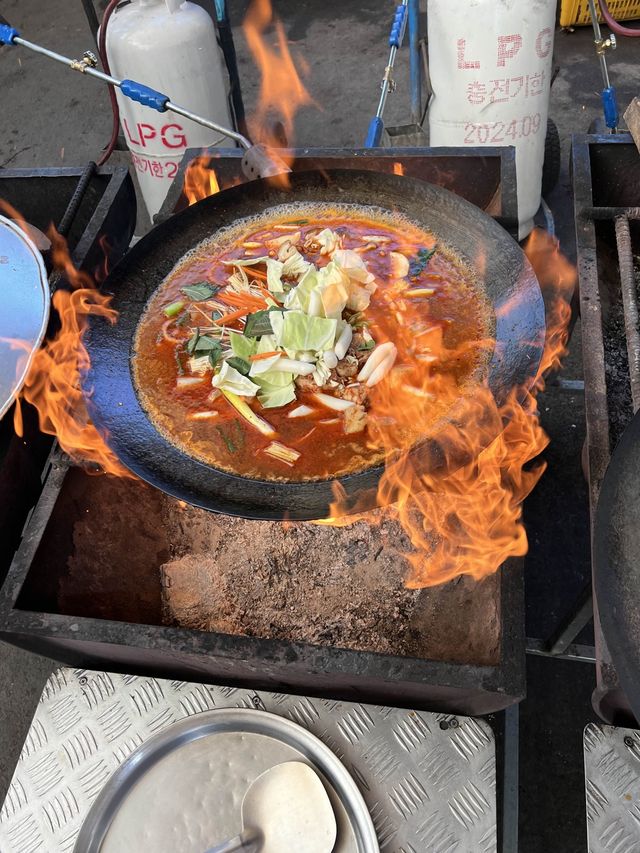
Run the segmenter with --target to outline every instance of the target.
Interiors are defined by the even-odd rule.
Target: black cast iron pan
[[[114,293],[113,307],[120,313],[115,327],[96,317],[92,322],[86,340],[92,366],[85,379],[91,417],[121,461],[144,480],[189,503],[228,514],[267,519],[314,519],[328,516],[332,495],[331,482],[280,483],[243,479],[218,470],[185,455],[158,432],[141,407],[133,385],[130,361],[135,330],[148,299],[184,254],[220,228],[278,204],[296,202],[347,202],[400,211],[435,234],[438,239],[455,249],[470,266],[477,268],[496,315],[496,349],[489,368],[489,384],[496,398],[501,401],[513,386],[529,386],[538,368],[545,331],[544,307],[535,274],[516,242],[488,216],[459,197],[438,187],[410,178],[367,171],[333,170],[321,173],[292,173],[290,191],[279,190],[262,181],[254,181],[216,194],[181,212],[152,230],[118,264],[103,285],[103,290]],[[375,489],[383,468],[377,467],[339,479],[350,499],[367,494],[374,506]]]
[[[614,452],[604,477],[598,501],[594,534],[594,583],[599,615],[605,639],[624,692],[636,718],[640,722],[640,411],[627,427]]]

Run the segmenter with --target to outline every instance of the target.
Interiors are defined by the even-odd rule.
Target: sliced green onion
[[[270,436],[276,433],[275,429],[267,422],[258,416],[242,398],[232,392],[228,391],[224,389],[220,389],[227,400],[246,421],[264,435]]]
[[[274,441],[267,447],[266,447],[264,452],[281,461],[285,462],[286,464],[293,465],[301,455],[301,453],[278,442]]]
[[[181,312],[185,305],[184,301],[177,301],[172,303],[164,308],[164,313],[167,318],[171,318],[177,316]]]

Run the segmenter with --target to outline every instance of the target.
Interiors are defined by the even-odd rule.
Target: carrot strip
[[[243,308],[225,315],[217,319],[213,322],[217,325],[224,325],[232,321],[246,316],[252,312],[253,308]]]
[[[271,293],[265,288],[259,285],[258,284],[258,289],[259,291],[265,299],[265,300],[268,299],[272,301],[277,301]]]
[[[238,307],[243,307],[250,306],[256,309],[266,307],[266,303],[260,298],[251,294],[224,293],[221,298],[230,305]]]
[[[267,279],[267,275],[266,271],[262,271],[255,268],[251,266],[249,278],[257,278],[262,279],[266,281]]]
[[[262,360],[270,358],[277,355],[279,356],[283,354],[279,351],[270,351],[262,353],[258,354],[255,354],[249,357],[249,361],[253,362]]]

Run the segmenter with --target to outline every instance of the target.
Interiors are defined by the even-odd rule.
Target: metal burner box
[[[87,616],[90,590],[78,589],[78,605],[70,615],[56,607],[56,577],[42,577],[33,570],[33,560],[46,531],[63,538],[73,553],[73,530],[55,509],[70,471],[77,474],[59,452],[54,451],[43,474],[43,492],[24,530],[22,540],[0,593],[0,637],[8,642],[77,667],[112,670],[302,694],[466,714],[482,714],[505,708],[524,696],[524,623],[521,561],[512,561],[501,570],[499,584],[501,632],[499,662],[491,666],[444,662],[176,628],[160,624],[146,624]],[[398,162],[407,174],[447,186],[487,210],[511,231],[517,227],[514,149],[418,150],[403,151],[299,151],[293,168],[369,168],[391,171]],[[239,176],[239,151],[215,152],[216,167],[222,184]],[[161,214],[165,216],[183,204],[180,175]],[[124,578],[128,566],[121,565]]]

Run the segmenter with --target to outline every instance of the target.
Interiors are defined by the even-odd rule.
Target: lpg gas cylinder
[[[193,112],[227,127],[233,127],[228,97],[228,78],[212,19],[201,6],[180,0],[133,0],[115,10],[108,23],[106,46],[111,72],[115,77],[131,79],[164,93],[174,102]],[[125,97],[116,89],[123,133],[130,151],[146,207],[151,218],[160,208],[186,149],[230,143],[226,138],[190,120],[168,113],[159,113]]]
[[[519,237],[527,236],[533,225],[533,218],[540,204],[542,172],[547,122],[556,8],[555,0],[428,0],[428,43],[430,76],[433,95],[427,112],[431,146],[515,146],[519,226]]]

